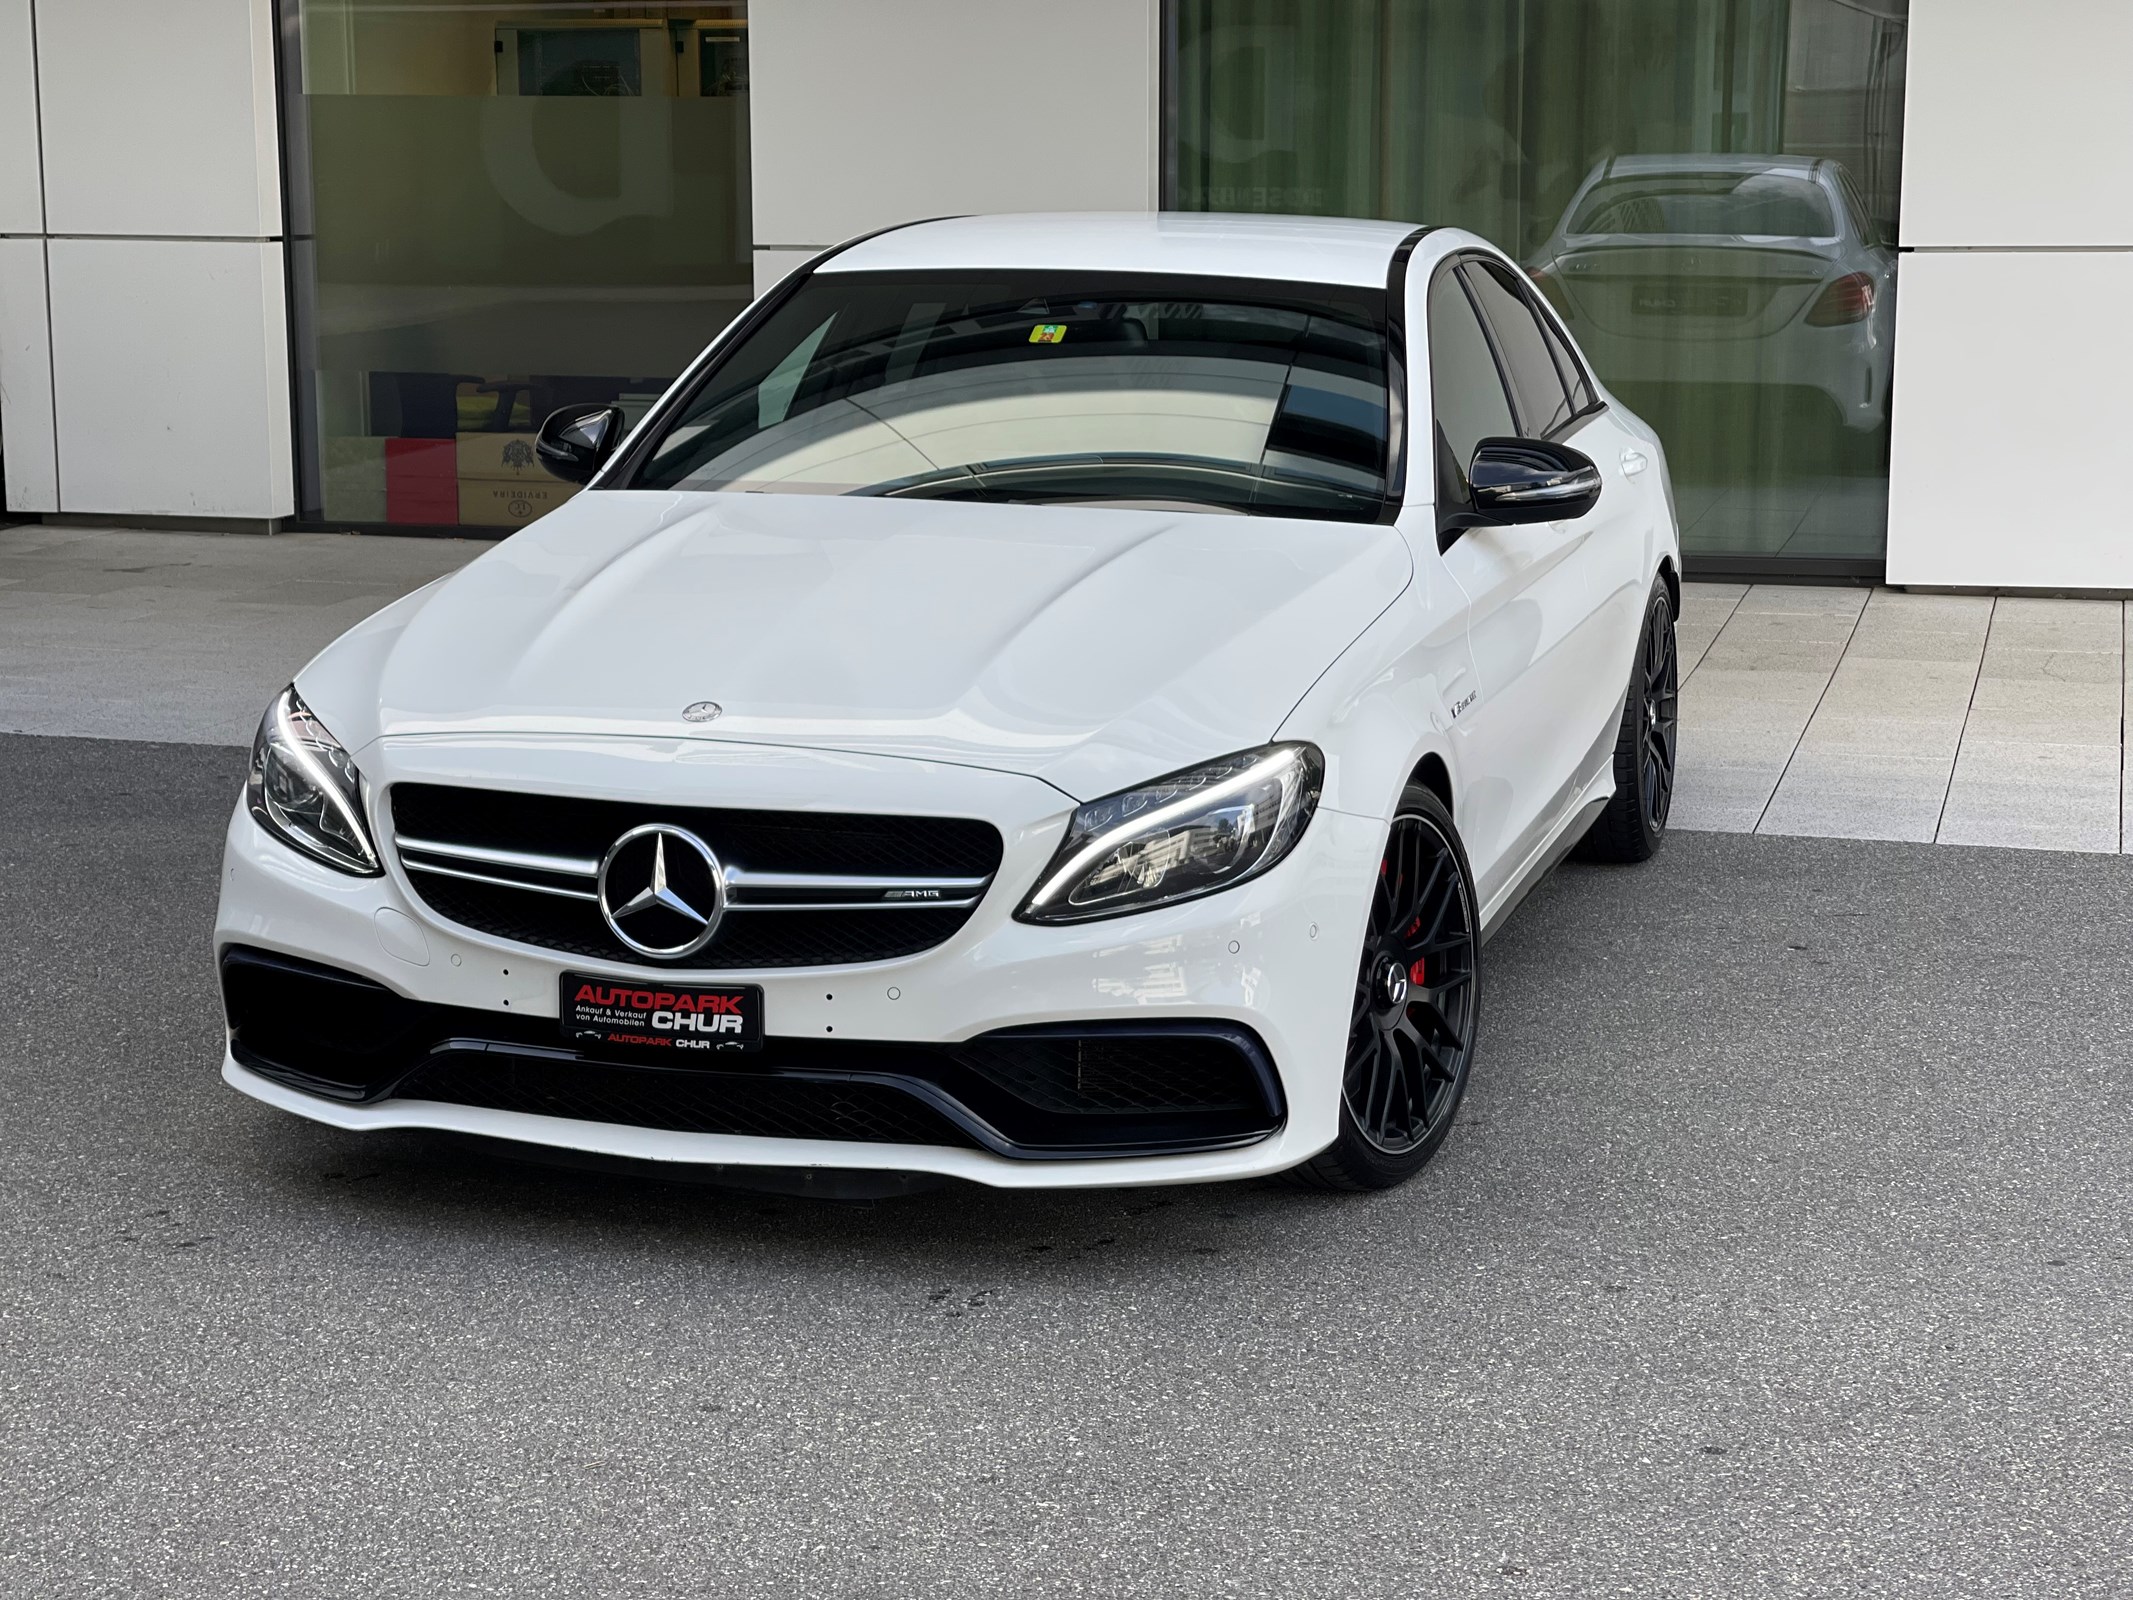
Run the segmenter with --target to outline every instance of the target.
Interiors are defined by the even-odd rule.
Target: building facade
[[[2133,31],[2123,0],[2046,0],[2015,10],[1974,0],[1907,0],[704,0],[602,5],[523,0],[0,0],[0,459],[10,514],[360,529],[508,531],[569,492],[532,463],[529,434],[552,405],[596,398],[642,408],[751,297],[820,248],[900,220],[980,210],[1160,209],[1369,215],[1472,227],[1515,256],[1560,309],[1603,376],[1667,438],[1690,566],[1707,575],[1883,576],[1899,584],[2133,590],[2133,511],[2109,493],[2114,381],[2133,364],[2133,337],[2112,314],[2133,284],[2133,103],[2115,83]]]

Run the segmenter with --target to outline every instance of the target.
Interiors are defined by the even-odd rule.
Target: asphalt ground
[[[1565,868],[1487,952],[1484,1057],[1450,1148],[1403,1191],[1344,1199],[1255,1186],[1045,1196],[960,1188],[867,1205],[804,1201],[540,1166],[417,1135],[339,1135],[227,1091],[208,941],[220,832],[243,762],[228,748],[0,736],[0,1592],[24,1595],[1680,1595],[2133,1595],[2133,1094],[2133,860],[2101,857],[1684,833],[1647,869]]]

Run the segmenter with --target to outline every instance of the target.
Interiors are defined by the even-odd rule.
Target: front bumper
[[[578,1091],[644,1082],[625,1066],[574,1058],[554,1022],[562,972],[649,979],[651,971],[497,940],[444,922],[411,893],[395,862],[384,879],[351,879],[309,861],[264,833],[240,804],[228,829],[216,948],[277,954],[339,970],[457,1022],[427,1032],[414,1056],[338,1088],[284,1045],[264,1054],[233,1034],[224,1079],[263,1102],[342,1128],[420,1127],[492,1136],[609,1156],[694,1163],[934,1172],[1002,1186],[1157,1184],[1244,1177],[1287,1169],[1322,1149],[1337,1133],[1339,1080],[1356,951],[1382,840],[1378,822],[1322,810],[1291,857],[1266,876],[1224,894],[1129,918],[1054,929],[1016,923],[1010,914],[1052,853],[1071,807],[1035,780],[920,763],[756,750],[723,762],[695,747],[636,797],[791,806],[865,793],[876,804],[925,802],[930,810],[992,819],[1008,844],[998,877],[970,922],[943,945],[909,958],[857,966],[656,974],[762,986],[769,1038],[763,1058],[722,1077],[757,1095],[766,1075],[890,1087],[927,1103],[932,1122],[884,1121],[887,1137],[781,1137],[745,1120],[631,1113],[629,1096]],[[1255,1108],[1206,1121],[1136,1117],[1071,1125],[1109,1130],[1105,1139],[1071,1137],[957,1077],[964,1051],[1049,1032],[1112,1039],[1122,1030],[1134,1035],[1225,1035],[1256,1060],[1267,1089]],[[377,782],[415,776],[568,790],[574,784],[538,744],[374,748],[363,760]],[[512,1092],[471,1095],[465,1083],[492,1068],[507,1072]],[[330,1002],[315,1022],[322,1042],[338,1027]],[[510,1061],[470,1059],[469,1042]],[[652,754],[635,748],[630,769],[641,774]]]

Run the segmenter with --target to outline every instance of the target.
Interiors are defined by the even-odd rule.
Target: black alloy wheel
[[[1467,860],[1448,812],[1432,792],[1411,785],[1393,822],[1373,895],[1354,996],[1342,1078],[1341,1132],[1335,1143],[1296,1175],[1313,1186],[1352,1190],[1391,1187],[1421,1170],[1447,1135],[1466,1085],[1475,1050],[1479,1006],[1479,922]]]
[[[1578,853],[1583,859],[1610,862],[1642,862],[1655,854],[1663,841],[1675,790],[1678,750],[1678,654],[1672,597],[1663,577],[1653,585],[1630,673],[1614,755],[1615,792],[1580,843]]]
[[[1664,832],[1674,790],[1678,735],[1678,651],[1670,601],[1663,591],[1652,598],[1641,647],[1643,735],[1638,754],[1638,790],[1645,826],[1654,836]]]

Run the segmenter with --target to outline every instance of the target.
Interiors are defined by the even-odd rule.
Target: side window
[[[1525,437],[1542,438],[1568,420],[1575,410],[1535,315],[1523,296],[1492,263],[1470,262],[1462,268],[1495,335],[1517,402]]]
[[[1464,473],[1481,438],[1516,436],[1518,430],[1493,353],[1457,273],[1449,270],[1436,276],[1428,296],[1428,330],[1430,375],[1441,476],[1464,497]]]
[[[1550,310],[1544,305],[1537,310],[1538,319],[1544,336],[1567,388],[1574,415],[1592,407],[1598,401],[1588,376]]]

